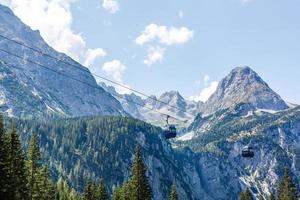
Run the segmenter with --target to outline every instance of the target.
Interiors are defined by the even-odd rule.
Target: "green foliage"
[[[271,194],[268,199],[269,200],[276,200],[275,196],[272,194]]]
[[[39,187],[39,179],[42,179],[40,169],[40,164],[41,156],[39,148],[38,140],[38,136],[34,133],[30,141],[30,143],[28,149],[28,161],[27,159],[28,178],[29,198],[33,200],[38,200],[44,197],[40,196],[42,195],[41,189]]]
[[[0,197],[2,197],[4,199],[9,199],[9,192],[8,194],[9,188],[9,161],[8,142],[8,138],[5,132],[3,116],[0,112],[0,178]]]
[[[249,189],[247,187],[246,191],[241,192],[240,196],[240,200],[253,200],[252,194],[251,193]]]
[[[9,134],[8,148],[9,156],[8,155],[9,165],[8,173],[9,181],[8,179],[9,186],[8,190],[9,194],[8,200],[10,199],[17,200],[23,200],[27,199],[28,195],[27,185],[26,172],[25,161],[23,152],[21,144],[19,137],[15,128],[13,127]]]
[[[141,148],[138,144],[136,148],[135,156],[132,167],[131,178],[129,182],[130,186],[130,193],[132,200],[146,200],[151,199],[151,189],[149,184],[148,179],[146,176],[146,169],[142,158],[141,149]]]
[[[278,200],[296,200],[298,199],[297,190],[295,184],[294,184],[288,168],[285,168],[284,173],[284,175],[279,185],[278,192]]]
[[[121,200],[131,199],[132,200],[151,200],[152,196],[151,195],[151,190],[146,173],[146,169],[142,158],[141,147],[137,144],[135,153],[135,157],[133,161],[131,172],[131,176],[128,182],[124,184],[121,188],[116,189],[113,195],[113,199],[116,200],[120,199]]]
[[[95,199],[98,200],[107,200],[109,199],[108,196],[106,189],[106,188],[105,184],[103,180],[101,180],[98,187],[96,189]]]
[[[176,190],[176,186],[174,183],[171,187],[171,191],[169,196],[169,200],[178,200],[178,195]]]
[[[85,188],[83,196],[83,200],[94,200],[95,198],[95,193],[94,188],[95,190],[93,182],[90,180],[89,180]]]

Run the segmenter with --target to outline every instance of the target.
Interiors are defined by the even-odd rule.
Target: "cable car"
[[[166,119],[167,124],[165,130],[164,129],[164,134],[166,139],[171,139],[176,137],[177,135],[177,131],[175,125],[173,125],[169,124],[168,120],[170,116],[167,116],[167,121]]]
[[[253,158],[254,156],[254,154],[253,147],[249,146],[245,146],[244,148],[243,146],[242,153],[242,157],[249,158]]]

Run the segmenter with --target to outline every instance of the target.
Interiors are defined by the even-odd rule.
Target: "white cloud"
[[[102,3],[103,8],[113,14],[115,14],[118,10],[119,12],[119,5],[118,1],[112,0],[103,0],[103,5]]]
[[[73,31],[71,27],[73,19],[72,14],[70,8],[72,3],[76,2],[78,0],[8,0],[8,5],[20,19],[34,30],[39,30],[41,35],[46,42],[51,46],[58,51],[65,53],[70,56],[74,59],[78,61],[84,61],[86,54],[86,43],[84,39],[80,33]]]
[[[172,27],[160,26],[156,24],[151,24],[147,26],[146,26],[144,30],[141,34],[141,35],[136,38],[135,42],[140,45],[143,45],[152,41],[157,40],[159,44],[170,46],[170,45],[181,44],[186,42],[192,38],[193,36],[193,31],[188,29],[189,28],[183,27],[178,28],[176,27]]]
[[[184,15],[182,10],[180,10],[179,9],[178,14],[179,19],[183,19],[183,17]]]
[[[121,82],[122,82],[122,77],[124,70],[125,72],[126,66],[123,64],[118,60],[113,60],[108,62],[107,62],[103,64],[102,69],[108,76],[110,76],[116,80],[116,81]]]
[[[147,54],[147,58],[143,61],[145,64],[149,66],[155,63],[162,61],[164,57],[164,54],[168,47],[185,43],[189,41],[193,36],[193,31],[185,27],[172,27],[162,26],[155,24],[149,24],[141,33],[135,40],[135,43],[142,46],[146,45]]]
[[[189,97],[188,99],[191,100],[195,101],[199,101],[206,102],[212,94],[216,91],[218,84],[218,83],[219,82],[215,81],[210,82],[210,76],[206,74],[203,79],[203,81],[205,88],[201,91],[199,95]],[[196,84],[199,84],[200,82],[201,81],[196,81]]]
[[[87,67],[94,63],[97,58],[105,57],[108,54],[101,48],[97,48],[95,49],[88,49],[86,53],[86,57],[84,62],[84,66],[88,66]]]
[[[126,66],[118,60],[113,60],[108,62],[107,62],[103,64],[102,69],[105,73],[119,83],[127,87],[127,88],[125,88],[121,86],[118,85],[116,86],[115,87],[118,93],[123,94],[127,93],[127,94],[131,93],[131,90],[127,89],[128,88],[130,88],[130,86],[124,84],[123,81],[123,74],[126,69]]]
[[[154,47],[150,46],[149,48],[148,46],[147,53],[148,51],[147,55],[147,59],[144,60],[144,63],[149,66],[155,63],[160,62],[162,61],[164,56],[165,48],[160,47],[158,46]]]

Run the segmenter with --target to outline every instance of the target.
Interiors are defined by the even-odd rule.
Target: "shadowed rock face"
[[[28,59],[80,81],[73,80],[65,76],[63,76],[32,63],[0,51],[0,61],[1,79],[3,83],[1,86],[1,111],[17,117],[19,116],[34,115],[47,113],[71,116],[100,115],[126,115],[120,103],[107,92],[97,85],[96,81],[87,69],[64,54],[57,52],[52,48],[43,40],[38,31],[34,31],[20,21],[9,8],[0,5],[0,34],[39,50],[45,53],[58,58],[75,66],[68,65],[33,51],[27,48],[0,37],[0,48],[17,55],[22,58]]]
[[[236,104],[243,103],[248,103],[258,109],[279,110],[283,110],[288,108],[288,107],[278,94],[275,93],[261,78],[258,74],[248,67],[239,67],[232,70],[229,75],[224,78],[219,84],[215,93],[210,97],[205,105],[204,113],[210,113],[214,112],[219,109],[227,108]]]

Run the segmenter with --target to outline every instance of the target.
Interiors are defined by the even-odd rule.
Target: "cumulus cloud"
[[[121,82],[122,82],[122,77],[124,70],[125,72],[126,66],[123,64],[118,60],[111,60],[113,61],[106,62],[103,64],[102,69],[108,76],[110,76],[116,80],[116,81]]]
[[[102,69],[106,74],[108,76],[109,76],[119,83],[127,87],[127,88],[125,88],[121,86],[115,86],[116,89],[118,93],[123,94],[127,93],[127,94],[131,93],[131,90],[127,89],[128,88],[130,88],[130,86],[124,84],[123,79],[123,74],[126,69],[126,66],[118,60],[115,59],[115,60],[110,61],[103,64]]]
[[[216,81],[214,81],[210,83],[208,87],[204,88],[200,93],[199,95],[189,97],[189,99],[195,101],[199,101],[206,102],[212,94],[216,91],[218,84],[218,82]]]
[[[163,48],[158,46],[154,47],[150,46],[149,48],[148,46],[147,53],[148,51],[147,55],[147,59],[144,60],[144,63],[149,66],[157,62],[158,62],[162,61],[164,56],[165,48]]]
[[[85,66],[89,66],[94,63],[96,59],[103,57],[104,57],[108,54],[101,48],[97,48],[95,49],[88,49],[86,53],[86,57],[84,63]]]
[[[178,27],[172,27],[160,26],[156,24],[151,24],[147,26],[146,26],[144,30],[141,34],[141,35],[136,38],[135,42],[140,45],[142,45],[151,42],[158,39],[158,43],[164,45],[168,45],[168,46],[176,44],[181,44],[186,42],[192,38],[193,36],[193,31],[185,27],[181,27],[177,28]]]
[[[203,81],[205,88],[201,91],[199,95],[197,95],[189,97],[189,100],[198,101],[206,102],[212,94],[216,91],[218,84],[218,83],[219,82],[215,81],[210,82],[210,76],[206,74],[203,79]],[[198,84],[200,81],[195,82]]]
[[[151,65],[157,62],[159,62],[163,60],[164,54],[165,52],[170,46],[177,45],[185,43],[190,40],[193,36],[193,31],[188,29],[187,27],[172,27],[162,26],[155,24],[149,24],[141,33],[135,40],[135,43],[141,46],[145,46],[146,48],[147,54],[147,58],[143,61],[147,65]]]
[[[114,14],[119,11],[119,5],[118,1],[114,0],[103,0],[103,5],[102,3],[103,8],[113,14]]]
[[[86,52],[86,43],[84,39],[80,33],[73,31],[71,27],[73,19],[72,14],[70,8],[71,4],[78,0],[8,0],[8,5],[14,12],[24,23],[28,25],[34,30],[39,30],[41,35],[46,42],[55,49],[60,52],[65,53],[70,56],[74,59],[78,61],[85,61],[85,57],[88,52]]]

